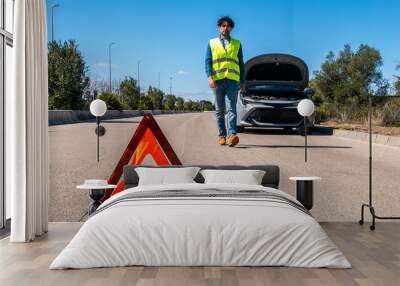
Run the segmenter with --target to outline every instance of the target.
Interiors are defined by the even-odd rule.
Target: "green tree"
[[[125,78],[120,84],[120,88],[119,86],[120,93],[121,103],[125,105],[129,108],[133,110],[134,110],[138,109],[139,103],[140,94],[139,93],[139,89],[137,83],[137,81],[131,77],[125,77]]]
[[[192,110],[192,100],[188,100],[184,102],[184,110],[188,111]]]
[[[153,110],[153,104],[152,99],[148,96],[141,96],[139,100],[139,109],[142,110]]]
[[[311,98],[315,105],[315,119],[317,123],[328,120],[331,118],[332,114],[332,109],[334,108],[334,104],[330,103],[326,100],[324,102],[324,99],[319,88],[318,87],[317,82],[314,78],[309,81],[309,87],[314,90],[314,94],[313,94],[312,98]]]
[[[196,111],[200,111],[200,105],[198,101],[192,101],[191,104],[191,109],[189,110]]]
[[[184,110],[184,99],[181,97],[177,97],[175,105],[175,109],[180,111]]]
[[[400,96],[400,76],[395,75],[397,76],[395,76],[396,80],[394,84],[395,92],[395,94],[398,96]],[[400,65],[397,65],[396,70],[400,70]]]
[[[107,109],[112,110],[116,110],[121,111],[123,110],[123,106],[114,94],[107,92],[104,93],[97,97],[102,100],[106,103],[107,107]]]
[[[164,93],[160,90],[151,86],[150,85],[147,94],[147,95],[150,99],[152,103],[152,108],[156,110],[158,110],[162,109],[163,106],[162,103],[164,97]]]
[[[164,102],[164,109],[167,110],[175,110],[176,97],[173,95],[167,95]]]
[[[72,110],[78,110],[82,109],[85,103],[84,96],[84,92],[89,84],[89,79],[87,76],[88,69],[75,41],[69,40],[62,44],[55,41],[48,44],[48,73],[49,95],[49,109]]]
[[[214,110],[214,106],[213,106],[212,102],[205,100],[201,100],[200,103],[201,111],[212,111]]]
[[[320,100],[334,109],[334,113],[338,113],[342,120],[346,120],[353,116],[359,115],[366,116],[360,113],[366,110],[359,108],[367,105],[369,95],[385,95],[388,91],[388,82],[383,77],[381,69],[383,62],[379,51],[362,43],[356,51],[352,51],[350,45],[345,45],[343,51],[342,49],[336,57],[332,51],[327,55],[326,60],[322,65],[320,71],[314,72],[315,77],[312,84],[316,92],[316,97],[321,96]]]

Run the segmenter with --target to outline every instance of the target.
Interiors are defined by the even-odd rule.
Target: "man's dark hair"
[[[234,28],[234,24],[235,25],[233,20],[228,16],[224,16],[220,18],[219,19],[217,22],[218,27],[219,27],[225,22],[226,22],[233,28]]]

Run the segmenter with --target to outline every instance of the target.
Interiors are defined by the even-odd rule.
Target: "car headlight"
[[[304,91],[303,90],[305,96],[310,99],[314,94],[315,93],[313,89],[311,88],[305,88]]]
[[[240,99],[243,105],[245,105],[249,103],[249,101],[245,99],[242,95],[240,95]]]

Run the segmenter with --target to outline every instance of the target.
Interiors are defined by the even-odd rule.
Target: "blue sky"
[[[209,0],[195,1],[174,1],[148,0],[144,1],[110,0],[47,0],[49,40],[51,36],[51,6],[56,3],[61,4],[54,12],[54,31],[56,40],[76,39],[89,67],[89,74],[96,78],[108,78],[108,46],[111,41],[116,43],[112,48],[113,78],[119,79],[128,75],[137,78],[137,62],[141,59],[140,70],[141,86],[146,88],[150,85],[158,86],[158,72],[161,79],[161,90],[169,91],[169,77],[173,76],[173,92],[188,99],[213,99],[207,84],[204,68],[204,56],[208,40],[217,35],[216,20],[223,15],[229,15],[235,20],[236,26],[231,35],[242,41],[245,61],[259,54],[276,52],[293,54],[303,59],[308,65],[311,73],[319,68],[329,51],[338,52],[348,42],[355,50],[361,43],[369,44],[380,51],[384,61],[383,72],[385,77],[392,81],[396,65],[400,64],[400,36],[398,28],[398,16],[400,12],[400,1],[392,0],[314,0],[213,1]]]

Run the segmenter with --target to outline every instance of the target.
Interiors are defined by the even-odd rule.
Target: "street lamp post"
[[[54,8],[60,7],[60,6],[57,2],[57,4],[52,5],[51,10],[52,14],[51,12],[52,23],[51,21],[52,38],[52,43],[54,40]]]
[[[170,95],[172,95],[172,77],[170,77]]]
[[[112,92],[112,82],[111,84],[112,79],[111,68],[111,46],[116,43],[112,42],[109,45],[109,92]]]
[[[142,60],[139,60],[137,63],[137,74],[138,78],[137,76],[138,80],[137,78],[138,83],[139,95],[140,97],[140,90],[141,92],[140,85],[140,64]]]

